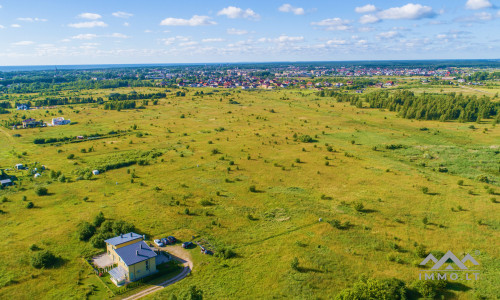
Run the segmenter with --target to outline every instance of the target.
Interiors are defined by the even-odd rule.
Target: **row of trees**
[[[132,92],[128,94],[113,93],[109,95],[109,100],[112,101],[133,100],[151,99],[162,98],[166,98],[166,93],[161,92],[155,93],[144,94],[140,93]]]
[[[465,96],[461,94],[452,93],[446,94],[429,94],[425,93],[417,95],[410,91],[398,91],[391,93],[384,91],[367,94],[366,99],[371,108],[382,108],[397,112],[402,117],[409,119],[438,120],[440,121],[455,120],[462,122],[470,122],[488,118],[493,118],[497,116],[500,110],[500,104],[491,102],[489,97],[483,96],[479,98],[475,95],[471,96]],[[351,104],[356,105],[360,101],[351,101]]]
[[[117,110],[119,111],[125,109],[135,109],[136,107],[136,102],[132,100],[131,101],[125,100],[127,101],[110,101],[105,103],[104,105],[104,109],[107,110]]]

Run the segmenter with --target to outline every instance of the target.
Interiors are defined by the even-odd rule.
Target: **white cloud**
[[[105,37],[106,38],[128,38],[130,37],[121,33],[115,33],[108,35],[99,35],[93,34],[87,33],[89,34],[81,34],[71,37],[71,39],[84,40],[90,40],[92,39]]]
[[[369,24],[378,22],[381,20],[378,17],[372,14],[368,14],[366,15],[362,15],[364,16],[360,17],[359,22],[362,24]]]
[[[466,8],[471,10],[475,10],[492,7],[492,3],[488,0],[468,0],[466,3]]]
[[[284,12],[291,12],[296,15],[301,15],[305,14],[305,10],[304,9],[299,7],[295,7],[289,4],[284,4],[278,8],[279,11]]]
[[[242,8],[231,6],[230,6],[221,10],[216,14],[219,15],[224,15],[232,19],[240,18],[253,19],[258,19],[261,17],[256,13],[252,10],[253,9],[248,8],[244,11]]]
[[[92,13],[83,13],[77,16],[80,18],[92,20],[96,20],[102,18],[102,16],[98,14]]]
[[[0,24],[0,29],[5,29],[5,26],[1,25]]]
[[[410,3],[400,7],[395,7],[384,10],[378,13],[377,16],[381,19],[414,19],[412,20],[434,17],[436,14],[431,7],[418,4]]]
[[[335,40],[330,40],[325,44],[332,45],[343,45],[347,44],[347,41],[345,40],[333,39]]]
[[[126,35],[121,33],[114,33],[112,34],[108,37],[117,38],[121,38],[126,39],[124,38],[128,38],[130,37]]]
[[[27,17],[25,18],[18,18],[16,19],[20,21],[31,22],[46,22],[47,20],[48,19],[33,18]]]
[[[32,41],[22,41],[18,42],[12,43],[12,45],[17,46],[27,46],[32,45],[35,43]]]
[[[124,22],[123,25],[123,26],[128,27],[130,24],[128,22]]]
[[[276,42],[281,43],[296,42],[300,42],[304,40],[304,37],[302,36],[293,36],[281,35],[281,36],[273,40]]]
[[[188,37],[182,36],[175,36],[177,37],[172,37],[159,40],[164,44],[168,46],[176,42],[188,42],[190,39]]]
[[[482,12],[474,14],[474,18],[478,20],[487,21],[493,19],[493,15],[490,13],[485,12]]]
[[[18,24],[12,24],[11,27],[14,28],[19,28],[22,26]]]
[[[113,16],[119,18],[128,18],[133,16],[133,14],[125,12],[120,11],[112,13]]]
[[[355,8],[355,12],[360,13],[368,13],[376,11],[377,9],[374,5],[370,4],[368,4],[366,5],[361,7],[357,7]]]
[[[205,38],[207,39],[202,39],[202,42],[222,42],[225,40],[221,38]]]
[[[248,34],[248,31],[247,30],[243,30],[232,28],[228,29],[227,28],[227,33],[231,35],[243,35]]]
[[[385,32],[382,32],[377,35],[377,38],[382,39],[390,39],[396,37],[398,37],[400,34],[396,31],[389,31]]]
[[[99,37],[95,34],[78,34],[80,35],[76,35],[70,38],[73,38],[71,39],[85,40],[89,40]]]
[[[109,26],[105,23],[101,21],[88,21],[90,22],[85,22],[69,24],[68,26],[70,27],[77,28],[88,28],[101,27],[105,27]]]
[[[350,23],[352,22],[348,20],[344,20],[340,18],[334,18],[330,19],[326,19],[318,22],[312,22],[311,24],[313,25],[325,27],[326,30],[333,31],[342,31],[351,29]]]
[[[440,34],[436,35],[436,38],[440,39],[444,39],[448,37],[447,36],[446,34]]]
[[[179,43],[179,46],[185,47],[197,45],[199,43],[195,41],[190,41],[188,42]]]
[[[191,19],[171,18],[167,18],[161,21],[160,25],[169,26],[197,26],[214,25],[217,23],[213,21],[212,21],[210,17],[206,16],[202,16],[194,15]]]

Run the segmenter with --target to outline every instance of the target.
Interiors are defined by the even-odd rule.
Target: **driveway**
[[[148,288],[128,297],[122,300],[131,300],[138,299],[162,289],[172,284],[181,280],[191,273],[193,265],[190,253],[181,247],[182,246],[167,246],[160,249],[165,250],[171,254],[172,258],[182,263],[184,267],[181,273],[170,279],[155,286]]]

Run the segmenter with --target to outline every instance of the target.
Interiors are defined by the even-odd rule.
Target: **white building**
[[[58,118],[53,118],[52,121],[52,126],[65,125],[70,124],[71,121],[69,120],[65,120],[64,117],[56,117]]]

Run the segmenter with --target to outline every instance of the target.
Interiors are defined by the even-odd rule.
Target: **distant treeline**
[[[101,134],[97,133],[89,135],[83,135],[82,138],[84,139],[78,139],[77,137],[73,136],[69,137],[53,138],[38,138],[34,139],[34,144],[49,144],[53,143],[60,142],[82,141],[92,139],[97,139],[105,137],[112,135],[122,134],[126,132],[127,131],[122,130],[114,131],[115,130],[111,131],[106,134]]]
[[[324,90],[317,93],[317,95],[321,97],[330,97],[334,98],[337,102],[349,102],[352,104],[359,101],[359,96],[342,92],[340,92],[333,90]]]
[[[128,94],[113,93],[109,95],[109,100],[112,101],[134,100],[152,99],[165,98],[166,98],[166,93],[159,92],[157,93],[144,94],[133,92]]]
[[[9,93],[36,93],[49,91],[75,90],[94,89],[107,89],[125,87],[155,87],[154,83],[148,80],[125,80],[121,79],[101,80],[84,80],[73,78],[62,79],[58,78],[53,80],[45,78],[39,81],[33,79],[29,79],[13,78],[15,79],[4,80],[0,80],[0,85],[3,85],[0,90],[7,90],[7,85],[12,84],[12,86],[8,89]]]
[[[415,94],[409,91],[399,91],[392,93],[384,91],[368,94],[365,99],[369,104],[371,108],[382,108],[397,112],[401,117],[409,119],[437,120],[442,121],[453,120],[457,120],[461,122],[468,122],[477,121],[481,119],[490,118],[497,116],[500,110],[500,103],[491,102],[489,97],[483,96],[479,99],[476,95],[470,96],[465,96],[461,94],[452,93],[444,94]]]
[[[481,72],[476,72],[470,75],[465,77],[468,81],[480,81],[496,79],[500,79],[500,72],[496,71],[497,72],[488,72],[485,71]]]
[[[49,106],[64,105],[73,104],[94,103],[103,103],[103,98],[99,97],[96,100],[92,97],[88,98],[72,97],[68,98],[67,97],[63,98],[47,98],[43,100],[35,100],[31,103],[35,106]]]
[[[136,102],[134,101],[110,101],[105,103],[104,104],[104,109],[107,110],[119,110],[117,111],[124,109],[135,109],[136,107]]]

